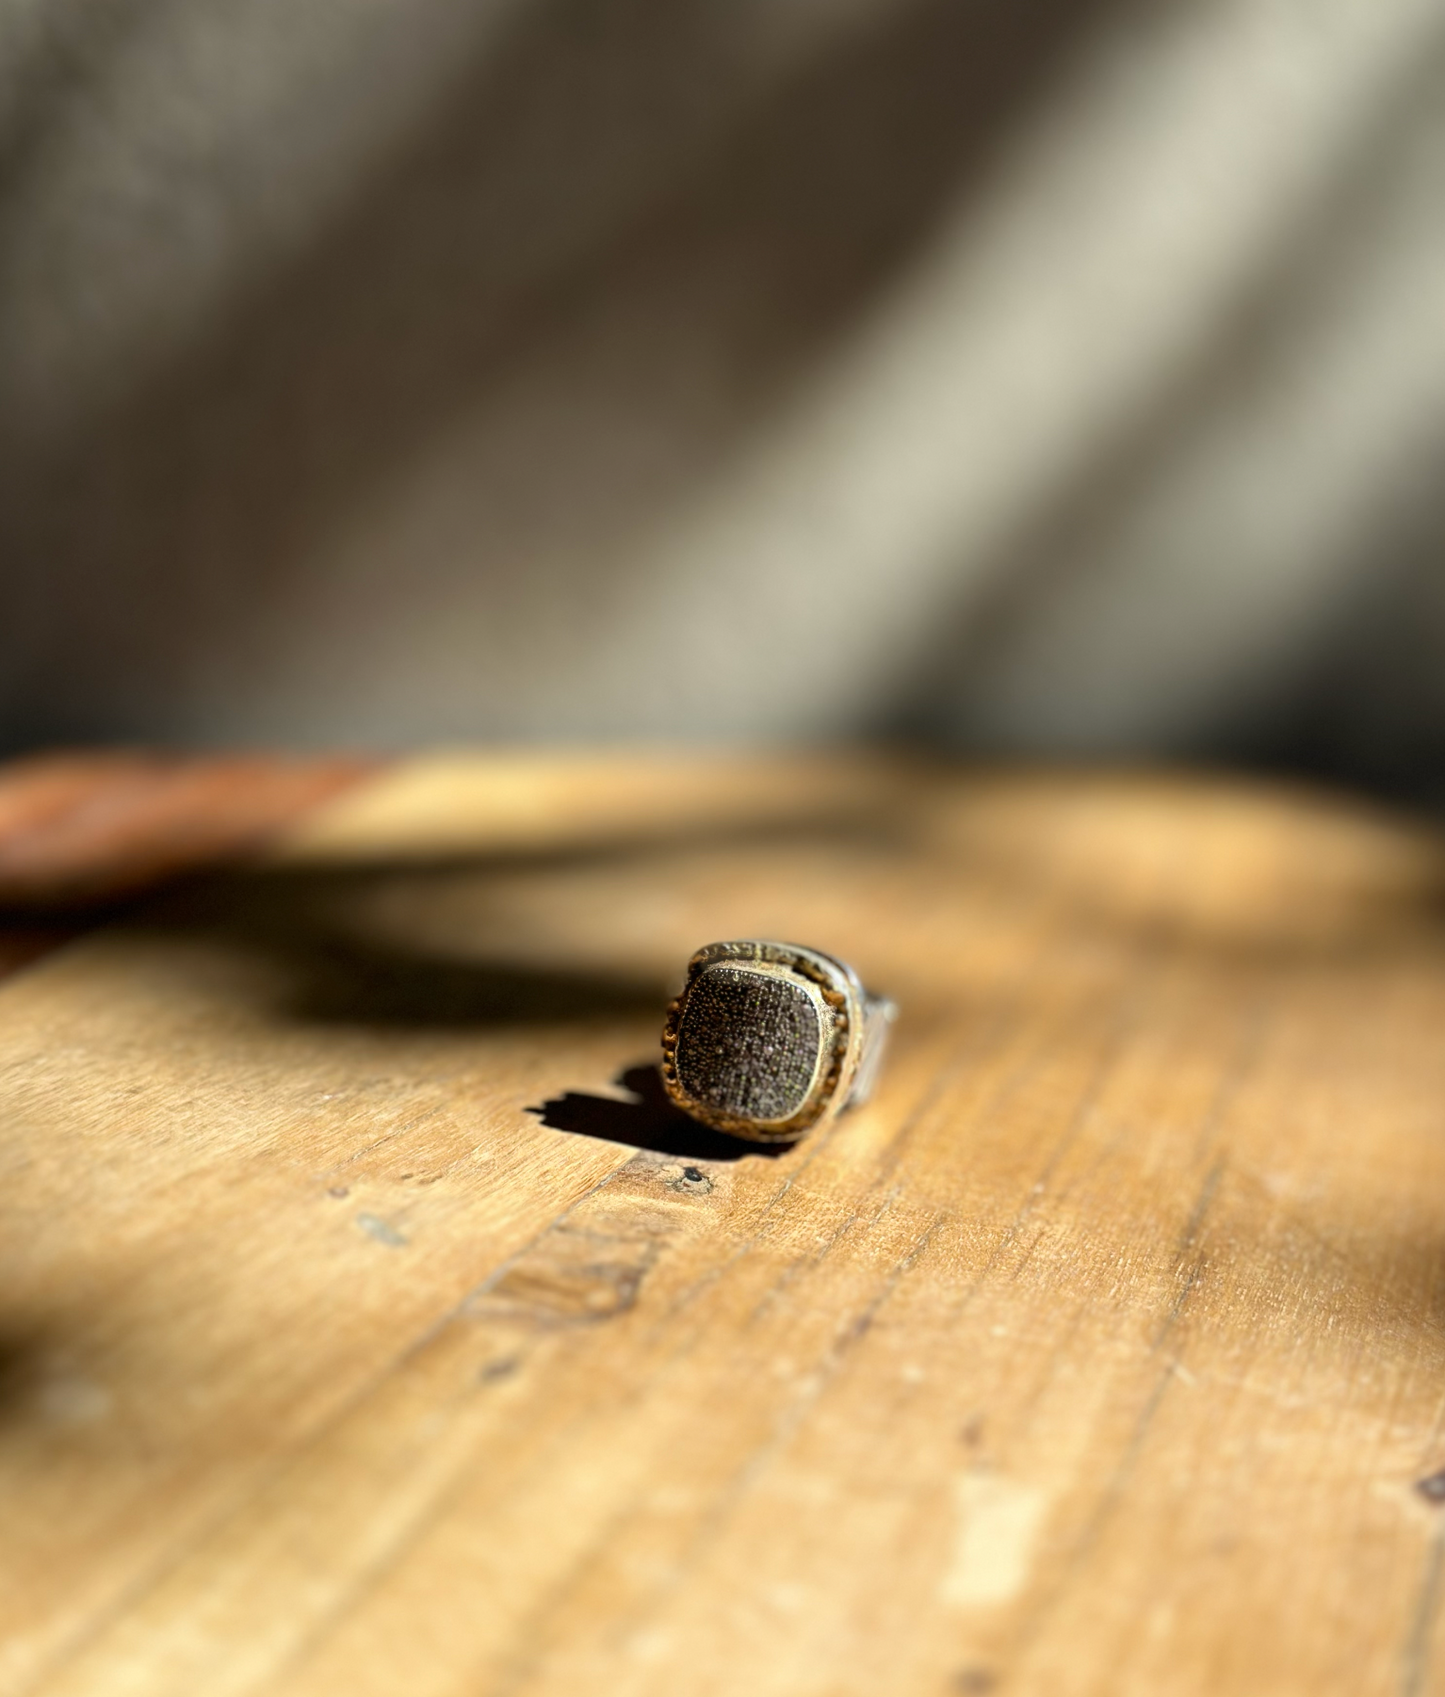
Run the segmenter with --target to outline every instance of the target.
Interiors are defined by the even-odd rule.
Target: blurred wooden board
[[[351,787],[374,765],[357,759],[295,760],[240,755],[197,758],[140,752],[114,751],[46,755],[0,765],[0,911],[74,909],[134,893],[193,867],[232,859],[261,843],[327,798]]]
[[[1445,1466],[1445,934],[1441,848],[1427,835],[1312,796],[1204,780],[969,773],[865,763],[455,758],[407,765],[329,803],[266,862],[191,882],[21,969],[0,985],[0,1692],[51,1697],[395,1697],[885,1697],[896,1694],[1424,1693],[1441,1687],[1445,1513],[1418,1484]],[[645,1083],[668,986],[695,944],[749,933],[790,937],[845,954],[904,1008],[876,1104],[777,1157],[713,1139],[614,1082]]]

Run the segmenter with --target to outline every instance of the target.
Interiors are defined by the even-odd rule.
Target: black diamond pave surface
[[[812,1082],[822,1040],[817,1008],[802,987],[780,978],[725,965],[705,968],[691,987],[678,1029],[676,1066],[679,1082],[690,1097],[713,1108],[749,1119],[782,1120],[801,1108]]]

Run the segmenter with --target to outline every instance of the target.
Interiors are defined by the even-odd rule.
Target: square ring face
[[[861,988],[851,971],[830,957],[798,945],[752,940],[711,945],[692,956],[685,988],[671,1008],[663,1035],[663,1079],[671,1099],[691,1116],[713,1127],[758,1141],[791,1141],[844,1101],[856,1067],[861,1030]]]

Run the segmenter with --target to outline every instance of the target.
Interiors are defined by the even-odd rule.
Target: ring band
[[[670,1007],[663,1031],[661,1073],[668,1096],[684,1112],[714,1129],[759,1142],[790,1142],[826,1119],[867,1099],[876,1081],[886,1037],[897,1010],[889,999],[868,993],[851,967],[823,952],[799,945],[751,939],[710,944],[690,957],[685,987]]]

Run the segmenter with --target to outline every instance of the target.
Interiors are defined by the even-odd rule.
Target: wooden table
[[[168,868],[232,847],[326,793],[269,854],[177,883],[57,948],[106,884],[76,848],[75,808],[12,810],[8,864],[14,971],[0,987],[0,1692],[40,1697],[889,1697],[893,1694],[1418,1695],[1445,1687],[1445,1504],[1445,1075],[1445,861],[1435,839],[1352,805],[1286,790],[1169,776],[1000,774],[880,762],[480,757],[413,761],[376,776],[300,771]],[[904,1009],[877,1103],[773,1156],[704,1132],[662,1106],[649,1070],[668,986],[701,941],[778,934],[843,953]],[[219,788],[256,797],[262,767]],[[148,865],[132,831],[129,888]]]

